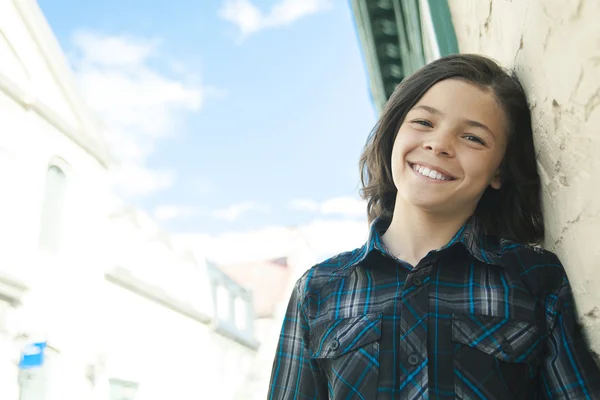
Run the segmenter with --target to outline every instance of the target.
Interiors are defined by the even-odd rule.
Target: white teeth
[[[423,175],[432,179],[443,180],[450,180],[450,178],[449,178],[437,171],[428,169],[428,168],[415,164],[413,164],[412,168],[417,172],[418,172]]]

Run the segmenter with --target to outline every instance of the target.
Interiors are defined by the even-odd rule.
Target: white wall
[[[95,362],[97,351],[94,347],[97,340],[94,321],[99,311],[99,292],[103,278],[103,249],[98,245],[104,238],[110,193],[108,172],[101,156],[90,152],[91,148],[84,149],[74,138],[101,146],[95,133],[86,128],[86,118],[78,107],[74,107],[72,88],[68,86],[70,77],[57,73],[56,65],[66,62],[60,52],[53,61],[48,59],[55,39],[51,34],[39,36],[45,26],[34,18],[41,15],[35,2],[16,0],[0,0],[0,136],[0,245],[0,270],[28,286],[29,290],[20,308],[13,312],[13,322],[3,338],[8,351],[1,354],[3,364],[13,366],[0,371],[0,398],[15,399],[17,383],[13,373],[20,346],[28,341],[45,340],[56,349],[53,358],[51,398],[81,400],[91,397],[91,386],[85,376],[86,366]],[[52,163],[58,165],[66,176],[66,189],[64,198],[63,239],[59,250],[54,256],[39,251],[39,240],[47,170]],[[23,334],[29,335],[20,342],[15,336]]]
[[[39,46],[41,43],[34,40],[26,22],[23,18],[23,11],[31,11],[30,1],[14,0],[0,0],[0,56],[3,61],[0,67],[0,71],[10,78],[23,90],[38,98],[55,112],[70,125],[75,126],[79,123],[64,94]],[[46,37],[45,41],[50,42],[57,40],[53,37]]]
[[[211,330],[211,326],[192,319],[164,306],[118,286],[111,282],[106,282],[104,291],[103,344],[106,349],[106,365],[103,378],[116,378],[139,382],[139,400],[155,400],[185,398],[212,399],[235,399],[238,391],[243,390],[250,361],[254,354],[236,342],[220,336]]]
[[[118,266],[126,269],[141,280],[151,285],[160,286],[181,301],[190,303],[199,311],[210,317],[214,316],[214,304],[210,289],[210,283],[205,260],[197,260],[187,257],[185,251],[171,243],[169,235],[153,222],[146,214],[136,210],[130,210],[111,216],[109,231],[105,240],[107,247],[106,253],[111,255],[109,260],[107,256],[106,268],[110,269]]]

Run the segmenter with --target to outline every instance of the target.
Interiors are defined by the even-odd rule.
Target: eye
[[[429,127],[433,127],[432,123],[426,120],[414,120],[411,122],[424,126]]]
[[[486,145],[486,143],[480,138],[476,136],[472,135],[465,135],[464,138],[468,140],[482,145]]]

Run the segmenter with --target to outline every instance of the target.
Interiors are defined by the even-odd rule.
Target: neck
[[[403,199],[397,198],[392,220],[388,229],[383,236],[382,239],[387,248],[394,256],[415,266],[429,252],[440,248],[448,243],[469,217],[470,213],[459,214],[455,213],[444,214],[427,211],[407,203]]]

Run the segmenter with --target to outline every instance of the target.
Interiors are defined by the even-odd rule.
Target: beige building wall
[[[506,66],[515,68],[527,93],[532,113],[539,168],[543,184],[545,220],[547,233],[545,247],[557,253],[567,270],[576,299],[580,318],[596,354],[600,352],[600,206],[600,96],[600,0],[448,0],[461,53],[486,53]]]

